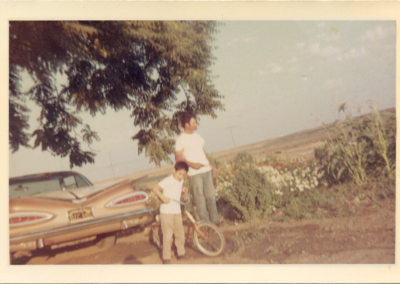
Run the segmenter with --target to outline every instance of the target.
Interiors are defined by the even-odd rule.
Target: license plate
[[[92,208],[88,207],[89,208],[82,208],[74,210],[69,211],[68,214],[69,219],[71,223],[83,221],[90,220],[94,218]]]

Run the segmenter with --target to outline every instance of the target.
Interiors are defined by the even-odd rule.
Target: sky
[[[212,81],[219,93],[224,96],[225,111],[217,112],[217,118],[201,117],[198,132],[206,141],[204,148],[210,153],[234,148],[230,130],[237,147],[317,127],[343,117],[338,114],[338,107],[345,101],[352,115],[359,115],[359,111],[370,112],[371,103],[379,110],[396,106],[395,72],[396,62],[396,21],[225,21],[220,24],[213,45],[219,47],[213,51],[215,62],[211,69],[213,75],[218,77]],[[155,167],[144,154],[138,156],[137,145],[131,138],[139,129],[134,127],[129,111],[114,112],[110,110],[105,116],[99,115],[93,118],[87,114],[79,115],[102,139],[90,146],[96,154],[95,163],[72,169],[81,173],[94,182],[137,172]],[[22,148],[14,154],[9,153],[9,177],[52,171],[69,170],[69,158],[52,157],[50,153],[35,149]],[[39,109],[29,104],[32,109],[30,116],[30,133],[38,127]],[[27,90],[31,82],[28,77],[24,77],[23,86]]]

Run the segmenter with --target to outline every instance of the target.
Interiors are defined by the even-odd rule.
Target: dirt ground
[[[226,239],[226,248],[222,254],[214,258],[205,256],[195,248],[191,240],[186,246],[187,252],[193,258],[189,260],[177,260],[174,255],[171,260],[171,264],[270,264],[274,263],[287,264],[395,264],[395,199],[391,198],[382,202],[382,207],[359,207],[355,215],[350,217],[315,220],[305,220],[289,222],[274,222],[266,220],[254,220],[250,222],[239,224],[226,224],[221,227]],[[53,250],[41,250],[36,252],[30,257],[22,257],[14,260],[13,264],[153,264],[161,264],[160,252],[158,248],[150,242],[147,232],[139,229],[131,235],[119,237],[115,245],[108,248],[99,248],[94,241],[70,247]],[[252,241],[241,251],[234,250],[233,235],[245,231],[254,231],[264,232],[268,230],[262,239]]]
[[[205,256],[195,248],[191,241],[186,245],[187,253],[194,258],[187,260],[177,260],[174,256],[171,260],[171,264],[268,264],[272,263],[295,264],[395,264],[395,197],[381,201],[381,206],[358,207],[354,216],[316,220],[307,220],[284,222],[276,222],[265,220],[254,220],[250,222],[238,224],[231,222],[226,223],[221,227],[226,240],[226,248],[222,254],[214,258]],[[149,236],[146,231],[137,229],[133,234],[119,237],[115,245],[107,248],[99,248],[94,241],[55,250],[38,250],[30,257],[21,257],[13,260],[13,264],[161,264],[160,252],[156,246],[149,241]],[[319,128],[287,136],[269,140],[213,154],[217,158],[231,158],[239,151],[248,151],[256,157],[261,157],[267,153],[273,153],[277,155],[289,157],[309,157],[313,155],[313,148],[322,143],[327,138],[326,133]],[[233,236],[247,231],[264,233],[262,238],[251,242],[238,252],[234,247]],[[133,178],[145,175],[152,177],[171,172],[171,165],[160,168],[146,171],[119,178]],[[151,187],[150,183],[144,186]]]

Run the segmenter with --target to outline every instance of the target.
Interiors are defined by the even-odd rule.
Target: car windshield
[[[43,178],[34,177],[30,179],[21,177],[22,178],[16,178],[10,179],[9,188],[9,197],[11,198],[23,196],[28,196],[40,193],[53,191],[66,190],[74,188],[90,186],[92,185],[89,181],[78,175],[72,174],[70,175],[57,176],[41,177]]]

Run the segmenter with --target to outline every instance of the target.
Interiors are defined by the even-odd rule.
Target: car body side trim
[[[14,237],[10,239],[10,243],[22,242],[27,241],[53,236],[68,232],[76,231],[84,227],[93,227],[100,224],[105,223],[111,223],[119,220],[123,220],[130,217],[135,216],[139,217],[141,215],[145,215],[150,213],[154,211],[155,209],[151,207],[139,211],[131,212],[115,216],[110,217],[76,224],[64,227],[54,229],[43,232],[36,233],[28,235]]]

